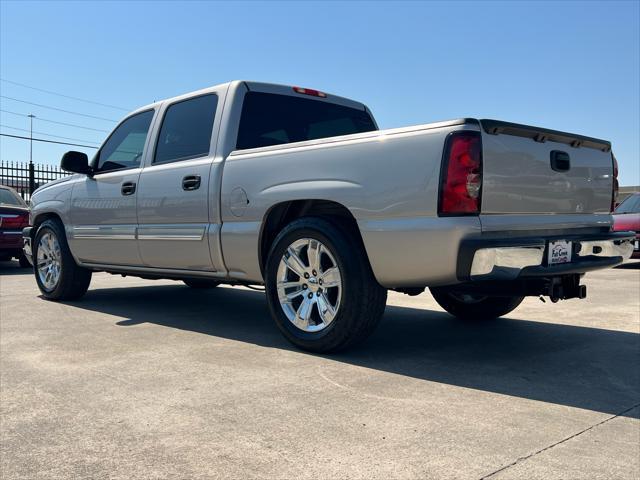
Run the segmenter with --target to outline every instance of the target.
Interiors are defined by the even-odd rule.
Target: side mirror
[[[67,151],[63,156],[61,160],[61,169],[71,172],[90,175],[92,173],[92,169],[89,165],[89,161],[87,156],[85,153],[74,151]]]

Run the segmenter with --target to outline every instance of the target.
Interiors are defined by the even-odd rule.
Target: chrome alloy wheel
[[[61,267],[61,251],[59,243],[54,233],[48,231],[40,238],[37,249],[37,259],[36,266],[39,278],[45,289],[52,290],[57,286],[60,277]]]
[[[339,310],[342,292],[342,278],[340,270],[334,257],[326,246],[316,239],[302,238],[292,243],[284,253],[279,263],[277,274],[277,291],[280,304],[283,311],[291,323],[305,332],[319,332],[331,324]]]

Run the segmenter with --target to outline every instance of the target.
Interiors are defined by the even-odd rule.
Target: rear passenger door
[[[216,115],[219,109],[219,96],[215,93],[209,93],[163,105],[153,154],[140,175],[138,199],[138,244],[143,263],[148,266],[157,268],[214,271],[219,267],[213,264],[210,250],[210,244],[215,248],[218,241],[218,230],[216,222],[210,220],[210,203],[217,206],[218,196],[217,187],[209,182],[215,150]]]

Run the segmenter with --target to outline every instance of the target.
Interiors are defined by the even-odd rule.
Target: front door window
[[[132,116],[127,119],[116,128],[104,144],[94,160],[94,168],[97,173],[138,167],[141,161],[144,147],[151,122],[154,113],[152,109]]]

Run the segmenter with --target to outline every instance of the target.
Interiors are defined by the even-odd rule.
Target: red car
[[[623,201],[614,211],[614,231],[635,231],[636,236],[632,258],[640,258],[640,193],[634,193]]]
[[[26,203],[14,189],[0,184],[0,261],[7,261],[13,258],[18,259],[21,267],[30,268],[31,266],[29,262],[23,253],[22,229],[29,225],[29,209]]]

